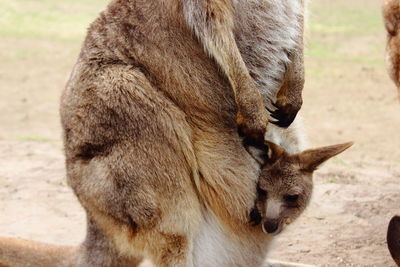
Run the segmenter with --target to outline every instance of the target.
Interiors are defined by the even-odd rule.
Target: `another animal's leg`
[[[237,123],[244,135],[258,142],[262,141],[268,121],[268,114],[265,112],[264,103],[259,91],[250,75],[241,55],[236,43],[233,32],[234,23],[233,20],[234,12],[232,4],[230,0],[217,0],[209,1],[187,0],[182,0],[182,4],[184,8],[184,13],[187,24],[192,28],[207,52],[213,57],[228,77],[234,93],[237,106]]]
[[[400,16],[399,18],[400,10],[400,5],[399,1],[395,0],[385,0],[383,3],[382,7],[382,11],[384,20],[385,27],[388,33],[389,34],[393,36],[397,35],[400,25]]]
[[[391,220],[388,227],[387,238],[388,247],[391,254],[391,255],[398,266],[400,266],[400,216],[394,216]]]
[[[386,61],[388,72],[391,78],[394,82],[398,89],[399,96],[400,98],[400,52],[399,48],[400,46],[400,36],[399,32],[400,26],[400,4],[398,0],[387,0],[383,2],[382,10],[384,21],[385,27],[387,32],[386,55]]]

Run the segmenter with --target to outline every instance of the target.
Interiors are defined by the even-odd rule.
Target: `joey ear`
[[[280,157],[284,151],[285,150],[281,147],[271,142],[267,141],[263,142],[265,143],[261,145],[256,145],[252,143],[247,142],[244,139],[243,143],[248,153],[261,165],[266,165],[264,164],[269,163],[271,164],[277,161]]]
[[[303,152],[298,155],[299,157],[300,163],[302,170],[312,172],[316,170],[322,163],[326,161],[332,157],[337,155],[352,146],[354,142],[349,142],[347,143],[341,144],[313,149],[307,150]]]
[[[265,141],[265,145],[268,146],[269,150],[268,149],[267,157],[269,162],[272,163],[276,162],[282,156],[285,151],[282,147],[276,144],[269,141]]]
[[[258,162],[261,166],[265,164],[268,159],[268,147],[265,145],[258,145],[250,144],[245,141],[243,143],[245,148],[250,155]]]

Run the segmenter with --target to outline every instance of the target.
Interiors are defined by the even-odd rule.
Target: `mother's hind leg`
[[[179,153],[170,149],[168,145],[159,145],[166,157],[162,156],[153,161],[152,153],[139,154],[140,148],[133,144],[122,146],[129,147],[128,151],[114,152],[109,156],[103,159],[108,166],[104,169],[102,163],[96,161],[91,170],[96,174],[98,166],[108,174],[101,183],[104,187],[97,196],[92,196],[84,202],[88,210],[95,211],[95,219],[113,240],[116,246],[123,254],[130,255],[140,252],[149,257],[159,266],[192,266],[192,239],[197,235],[198,226],[200,219],[200,209],[197,196],[190,181],[191,174],[185,166],[185,162],[174,159],[174,154]],[[94,182],[99,183],[99,175]],[[111,158],[119,159],[113,162]],[[140,161],[135,159],[141,156]]]
[[[112,267],[116,266],[121,267],[134,267],[139,265],[143,259],[142,255],[138,254],[134,255],[121,254],[115,246],[113,241],[106,235],[103,230],[99,228],[90,215],[87,218],[87,234],[84,242],[80,246],[75,254],[75,258],[72,262],[72,266],[83,267],[93,266],[100,267]],[[60,264],[59,266],[65,266]]]
[[[133,255],[139,251],[151,257],[159,266],[190,266],[192,241],[201,217],[200,206],[194,183],[197,168],[191,141],[191,129],[185,119],[185,115],[159,91],[154,89],[142,73],[131,67],[115,65],[101,70],[96,70],[95,75],[88,71],[88,77],[78,77],[69,87],[63,97],[62,117],[65,134],[65,147],[67,159],[67,171],[69,182],[87,212],[112,241],[121,254]]]

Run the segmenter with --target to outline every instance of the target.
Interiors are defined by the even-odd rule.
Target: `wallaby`
[[[387,32],[386,60],[387,64],[388,71],[391,78],[396,85],[400,96],[400,4],[398,0],[385,0],[383,3],[382,9],[385,27]]]
[[[397,266],[400,266],[400,216],[394,216],[391,220],[388,227],[387,236],[387,242],[390,253],[395,262],[396,262]]]
[[[272,240],[272,236],[279,234],[286,225],[294,221],[306,208],[311,198],[313,186],[312,177],[314,171],[325,161],[349,148],[353,143],[343,144],[307,150],[298,154],[289,154],[281,147],[267,140],[263,146],[244,145],[247,150],[261,167],[261,170],[257,185],[257,196],[254,206],[249,215],[249,224],[242,227],[251,227],[257,232],[256,226],[262,224],[261,230],[268,235],[259,234],[258,241],[262,241],[265,247]],[[74,266],[84,259],[85,253],[85,246],[92,250],[92,264],[98,266],[135,266],[142,258],[126,257],[113,250],[113,245],[101,242],[97,239],[89,239],[79,248],[58,248],[26,241],[0,238],[0,264],[11,264],[6,266],[25,266],[26,262],[30,262],[31,266]],[[198,243],[193,252],[193,264],[197,266],[246,266],[243,262],[239,265],[237,260],[243,255],[238,256],[240,249],[245,249],[247,245],[251,245],[251,240],[245,238],[238,232],[228,232],[232,229],[219,229],[209,217],[203,224],[204,234],[200,234],[194,242]],[[394,217],[390,223],[388,235],[388,244],[393,256],[397,260],[397,251],[399,247],[399,217]],[[261,261],[267,249],[260,255],[252,254],[259,259],[250,261],[247,266],[261,266]],[[288,266],[280,262],[273,262],[280,266]],[[130,236],[133,243],[136,237]],[[286,263],[293,267],[297,264]],[[95,233],[95,237],[101,233]]]
[[[237,130],[254,143],[262,144],[269,121],[282,127],[288,127],[294,119],[302,104],[301,93],[304,81],[303,58],[303,0],[114,0],[90,27],[79,57],[61,99],[61,113],[66,159],[67,179],[87,214],[87,236],[84,242],[68,261],[57,262],[56,266],[116,266],[133,265],[143,256],[151,258],[157,266],[262,266],[269,238],[249,224],[248,215],[253,206],[260,166],[246,151]],[[13,265],[6,246],[1,249],[0,263]],[[12,254],[16,260],[24,257],[14,249]]]
[[[286,225],[294,221],[306,208],[311,198],[313,186],[312,177],[314,171],[325,161],[349,148],[353,142],[307,150],[298,154],[292,155],[288,153],[280,146],[266,140],[264,145],[258,148],[247,145],[246,146],[250,154],[260,163],[262,167],[257,187],[257,196],[254,208],[250,214],[251,222],[255,225],[262,224],[262,230],[266,233],[275,235],[280,233]]]

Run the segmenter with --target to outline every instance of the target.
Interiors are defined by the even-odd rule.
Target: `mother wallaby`
[[[143,256],[149,257],[159,266],[261,266],[265,256],[269,237],[250,225],[248,215],[254,204],[259,166],[243,147],[238,131],[256,143],[262,141],[269,119],[279,126],[288,127],[301,107],[301,91],[303,87],[303,0],[114,0],[91,25],[78,60],[62,96],[61,113],[64,138],[68,181],[87,213],[87,237],[82,245],[69,260],[64,260],[56,266],[130,266]],[[266,109],[272,110],[271,117],[267,114]],[[292,153],[298,150],[295,142]]]

